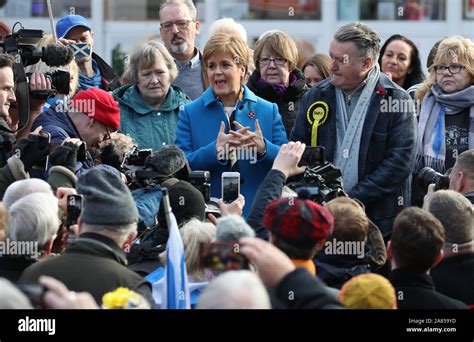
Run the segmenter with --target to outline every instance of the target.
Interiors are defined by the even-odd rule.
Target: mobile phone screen
[[[67,208],[66,221],[66,225],[68,228],[72,225],[76,224],[81,212],[83,203],[83,196],[81,195],[68,195],[67,198]]]
[[[239,195],[240,185],[240,178],[237,176],[224,176],[222,179],[223,195],[222,195],[224,203],[230,203],[237,199]]]
[[[314,147],[309,146],[307,147],[306,147],[302,157],[298,166],[306,166],[313,167],[317,166],[322,165],[325,163],[325,152],[324,147],[320,146]]]
[[[213,242],[211,243],[201,242],[199,251],[201,267],[211,270],[218,274],[230,270],[249,269],[249,264],[247,258],[242,254],[238,252],[238,241],[234,242]]]
[[[49,133],[41,131],[38,135],[32,134],[29,135],[29,139],[38,141],[38,145],[41,150],[43,150],[49,147],[51,139],[51,135]],[[43,171],[47,169],[49,159],[49,155],[47,155],[47,156],[32,167],[34,169],[39,171]]]

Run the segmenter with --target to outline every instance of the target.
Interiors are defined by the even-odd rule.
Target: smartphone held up
[[[222,198],[225,203],[230,203],[236,200],[240,193],[240,172],[222,172]]]

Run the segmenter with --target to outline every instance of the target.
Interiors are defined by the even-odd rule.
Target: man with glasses
[[[174,80],[172,84],[181,88],[190,99],[195,99],[201,95],[208,86],[207,78],[204,74],[205,70],[202,65],[202,57],[200,51],[196,48],[195,43],[196,36],[199,35],[200,23],[197,19],[196,9],[192,1],[188,0],[165,0],[160,7],[160,33],[165,46],[174,59],[179,71],[178,77]]]
[[[120,124],[120,110],[118,104],[110,93],[98,88],[90,88],[75,95],[65,113],[59,113],[51,109],[41,114],[35,121],[32,129],[42,126],[44,131],[51,134],[51,143],[55,145],[60,144],[67,138],[77,138],[85,142],[86,148],[96,147],[98,148],[103,141],[110,139],[110,133],[118,131]],[[86,151],[85,156],[81,159],[79,152],[75,173],[80,174],[83,170],[88,169],[94,166],[93,160],[89,152]]]

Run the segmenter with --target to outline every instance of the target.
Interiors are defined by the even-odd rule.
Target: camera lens
[[[440,173],[429,167],[425,167],[418,172],[417,180],[418,184],[426,191],[430,184],[435,184],[435,190],[445,189],[449,189],[449,177]]]

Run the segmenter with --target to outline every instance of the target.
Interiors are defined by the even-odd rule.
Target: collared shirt
[[[201,96],[205,89],[204,89],[202,77],[202,64],[201,64],[199,51],[195,48],[195,54],[193,58],[185,64],[183,65],[177,60],[175,58],[175,62],[178,69],[178,77],[171,83],[174,85],[180,87],[184,91],[187,96],[193,100]]]
[[[357,88],[351,95],[347,95],[344,91],[342,92],[344,97],[345,103],[344,103],[346,107],[348,117],[346,121],[350,121],[350,119],[357,104],[359,98],[367,82],[367,77]]]

